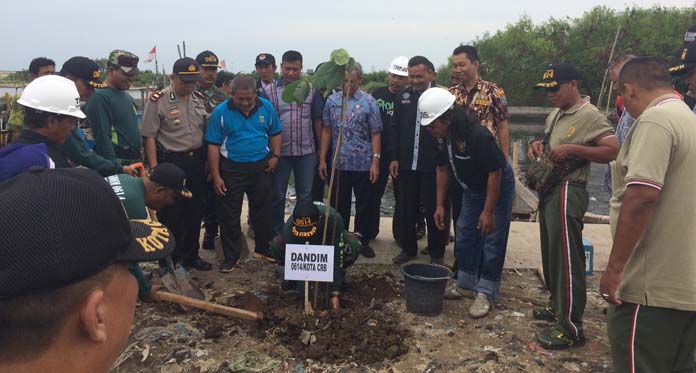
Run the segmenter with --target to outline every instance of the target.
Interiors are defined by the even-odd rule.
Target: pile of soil
[[[350,288],[343,298],[341,310],[329,312],[325,317],[312,316],[306,317],[303,313],[303,302],[299,294],[286,294],[275,288],[266,290],[262,295],[264,299],[263,310],[265,319],[257,325],[256,337],[270,339],[265,342],[279,343],[288,349],[295,358],[310,359],[326,363],[356,362],[362,364],[368,364],[395,359],[409,352],[404,340],[412,335],[409,330],[402,327],[401,317],[395,312],[384,306],[385,301],[390,301],[398,296],[401,284],[390,275],[362,276],[350,279]],[[254,302],[248,294],[241,294],[234,297],[228,303],[232,305],[253,308],[250,304]],[[303,332],[313,336],[311,343],[302,340]]]

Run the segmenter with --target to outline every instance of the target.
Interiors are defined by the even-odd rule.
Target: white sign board
[[[285,280],[328,282],[333,282],[334,258],[334,246],[287,244],[285,252]]]

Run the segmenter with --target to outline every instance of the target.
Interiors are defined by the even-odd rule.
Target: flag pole
[[[159,78],[158,65],[157,55],[156,50],[156,45],[155,47],[155,65],[156,69],[155,74],[155,84],[156,88],[160,88],[157,86],[160,80]]]

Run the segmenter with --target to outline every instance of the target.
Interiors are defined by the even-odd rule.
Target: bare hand
[[[379,168],[379,162],[377,162],[373,161],[369,171],[370,178],[370,182],[373,184],[378,180],[380,171]]]
[[[439,230],[443,230],[446,228],[445,223],[445,216],[446,218],[445,208],[442,206],[438,206],[435,211],[434,214],[434,219],[436,226]]]
[[[493,213],[485,211],[480,214],[479,223],[477,227],[480,231],[482,236],[487,236],[495,230],[495,221]]]
[[[399,162],[397,161],[392,161],[389,166],[390,173],[393,179],[395,179],[398,177],[399,169]]]
[[[161,96],[162,92],[159,90],[153,90],[148,96],[148,100],[152,102],[157,102]]]
[[[327,175],[327,166],[325,161],[321,160],[319,163],[318,168],[318,174],[322,181],[326,179]]]
[[[558,162],[565,160],[572,156],[573,156],[573,145],[569,144],[563,144],[565,145],[560,145],[551,150],[549,156],[553,161]]]
[[[277,168],[279,161],[280,160],[276,157],[272,157],[267,161],[267,165],[265,169],[263,170],[267,173],[275,171],[276,167]]]
[[[122,171],[122,173],[135,177],[139,176],[138,173],[137,169],[134,168],[130,166],[123,166]]]
[[[220,197],[224,197],[227,191],[224,181],[219,177],[215,178],[214,176],[213,180],[214,184],[214,190],[216,194]]]
[[[535,159],[543,154],[543,149],[544,147],[541,141],[537,140],[536,140],[529,145],[527,155],[529,160],[533,160]]]
[[[619,305],[623,303],[616,297],[617,290],[623,279],[624,275],[624,271],[614,271],[608,265],[606,270],[602,276],[600,282],[600,287],[599,291],[602,296],[609,304]]]

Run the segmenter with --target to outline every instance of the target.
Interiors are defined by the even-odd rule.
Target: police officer
[[[159,163],[168,162],[175,164],[186,173],[186,188],[192,192],[192,198],[188,199],[180,198],[172,205],[158,211],[158,218],[173,232],[176,242],[176,249],[171,258],[175,261],[181,260],[184,266],[203,271],[211,270],[212,266],[198,256],[200,225],[202,215],[204,191],[204,165],[203,136],[208,117],[205,101],[193,93],[201,77],[201,66],[192,58],[181,58],[175,62],[170,86],[162,90],[162,97],[154,102],[150,101],[145,105],[141,129],[147,162],[152,169]]]

